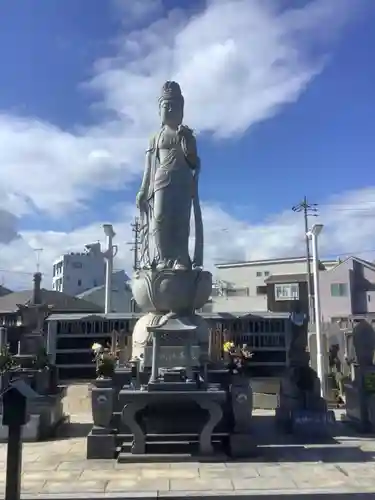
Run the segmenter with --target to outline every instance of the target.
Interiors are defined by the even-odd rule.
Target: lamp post
[[[317,358],[317,373],[320,383],[321,396],[325,399],[326,391],[325,368],[324,362],[323,343],[321,327],[321,308],[319,282],[319,268],[318,245],[318,237],[323,228],[323,224],[314,224],[311,229],[307,234],[308,238],[311,239],[312,245],[313,271],[314,297],[315,326],[316,332]]]
[[[104,232],[106,236],[107,242],[107,249],[103,254],[106,261],[105,289],[105,315],[111,312],[112,284],[113,260],[119,248],[115,245],[113,245],[113,240],[115,233],[111,224],[104,224],[103,226]],[[117,346],[117,332],[113,331],[111,335],[111,349],[113,354],[117,353],[116,352]]]
[[[104,224],[103,226],[104,232],[107,238],[107,249],[103,254],[106,261],[105,289],[105,314],[111,313],[111,301],[112,283],[113,263],[113,259],[117,252],[117,246],[113,246],[113,240],[115,233],[111,224]]]

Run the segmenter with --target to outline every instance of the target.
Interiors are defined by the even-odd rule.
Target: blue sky
[[[46,248],[45,263],[62,250],[61,245],[80,246],[105,219],[127,225],[134,214],[128,206],[133,204],[142,169],[142,136],[138,150],[129,159],[130,166],[121,171],[122,153],[126,154],[128,137],[135,139],[144,121],[144,136],[148,137],[157,121],[157,102],[151,99],[142,105],[139,122],[128,135],[124,127],[123,143],[118,122],[122,120],[120,105],[135,89],[119,98],[122,82],[97,77],[105,71],[97,62],[109,57],[117,68],[124,66],[123,89],[127,87],[131,56],[139,66],[146,54],[121,53],[126,40],[143,37],[140,44],[147,44],[146,35],[155,22],[178,8],[176,34],[170,21],[167,25],[166,37],[184,37],[186,47],[189,30],[198,29],[192,15],[201,16],[212,7],[201,0],[189,2],[144,0],[150,9],[141,15],[125,1],[79,0],[3,0],[0,4],[0,59],[2,63],[0,109],[3,116],[3,144],[10,149],[11,165],[6,163],[8,156],[0,157],[0,175],[14,178],[16,200],[4,202],[4,210],[15,215],[13,222],[22,239],[22,270],[32,267],[32,253],[25,250],[39,244]],[[267,12],[262,2],[249,0],[249,22],[258,15],[265,31],[255,30],[254,38],[242,38],[238,40],[239,51],[249,50],[248,72],[263,70],[261,52],[276,47],[272,29],[282,24],[276,17],[284,12],[289,16],[282,26],[289,37],[289,23],[293,22],[293,39],[288,46],[287,79],[306,70],[313,72],[295,91],[278,96],[275,103],[266,94],[258,98],[265,101],[260,119],[254,110],[233,130],[220,133],[220,113],[223,121],[236,120],[236,110],[246,105],[246,94],[253,92],[254,107],[258,100],[254,88],[228,83],[231,89],[224,104],[214,88],[215,80],[208,63],[206,72],[182,78],[182,90],[187,89],[186,110],[191,96],[191,126],[201,132],[198,138],[203,168],[201,194],[205,204],[207,224],[216,224],[216,229],[247,225],[233,254],[226,247],[222,257],[249,257],[249,246],[254,247],[257,231],[273,230],[288,210],[306,194],[311,201],[320,203],[334,235],[326,240],[326,253],[350,251],[337,236],[344,212],[349,217],[363,212],[367,219],[375,199],[375,187],[373,132],[375,128],[375,67],[372,61],[375,44],[375,3],[363,0],[354,8],[345,0],[339,5],[348,10],[347,19],[334,7],[314,23],[306,13],[299,26],[290,14],[292,7],[323,2],[273,1],[279,12]],[[51,142],[67,132],[74,138],[96,133],[108,136],[112,119],[116,130],[107,142],[110,157],[108,189],[102,190],[106,166],[100,165],[85,180],[76,145],[57,161],[54,152],[42,150],[33,143],[37,140]],[[53,196],[47,199],[35,180],[28,186],[25,176],[46,178],[44,172],[58,168],[66,160],[79,178],[65,187],[56,175],[53,181],[62,200],[66,188],[66,204],[52,211]],[[194,78],[198,85],[213,85],[208,108],[213,118],[207,121],[205,115],[206,103],[194,96]],[[24,134],[32,132],[30,143],[17,155],[17,139],[20,125],[12,123],[10,137],[6,125],[21,119]],[[270,235],[254,255],[277,256],[278,244]],[[303,241],[294,225],[290,231],[291,243],[281,250],[288,253]],[[355,238],[362,250],[375,249],[367,228],[362,239]],[[243,62],[236,64],[227,58],[227,71],[243,76]],[[229,29],[224,43],[216,25],[218,44],[233,43]],[[174,63],[179,70],[162,73],[170,78],[182,71],[183,63]],[[11,269],[13,264],[9,256],[0,266]],[[222,1],[235,11],[236,0]],[[155,77],[155,96],[163,79]],[[215,250],[211,259],[218,260],[220,251]],[[47,163],[46,170],[38,170],[40,163]],[[333,221],[332,214],[340,212],[340,218]],[[54,131],[40,132],[40,126]],[[70,169],[60,176],[72,176]],[[215,99],[221,108],[216,114]],[[124,228],[121,238],[129,237]],[[52,190],[46,180],[45,191]],[[300,52],[295,62],[293,51]],[[305,31],[306,18],[311,23]],[[255,27],[249,23],[249,34]],[[297,224],[289,219],[284,223]]]

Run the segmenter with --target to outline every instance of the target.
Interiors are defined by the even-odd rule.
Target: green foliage
[[[233,375],[234,374],[249,375],[251,371],[251,360],[254,354],[254,353],[249,350],[248,346],[244,344],[242,347],[238,346],[235,346],[233,342],[225,342],[223,346],[223,350],[228,360],[227,367]]]
[[[114,373],[116,364],[117,358],[116,354],[112,352],[110,348],[104,348],[100,343],[94,343],[92,347],[93,352],[96,365],[96,373],[98,378],[103,378],[112,377]]]
[[[9,346],[10,345],[5,345],[1,348],[0,353],[0,374],[3,374],[17,367],[18,366],[13,356],[10,351]]]
[[[98,354],[96,361],[96,372],[98,377],[104,377],[102,378],[112,377],[114,373],[116,362],[116,357],[111,353],[109,349],[105,349]]]

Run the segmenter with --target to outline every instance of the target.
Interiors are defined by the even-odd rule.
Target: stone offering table
[[[123,405],[122,418],[123,423],[128,426],[133,436],[133,440],[131,450],[132,454],[144,454],[146,451],[147,439],[147,435],[144,429],[138,420],[140,412],[148,407],[153,407],[156,403],[159,405],[170,405],[171,401],[174,405],[179,406],[187,401],[197,403],[201,409],[208,412],[208,419],[199,432],[199,454],[206,456],[210,456],[214,454],[214,449],[212,445],[212,437],[214,430],[221,420],[223,415],[222,406],[226,399],[226,395],[225,391],[205,391],[189,390],[185,391],[181,390],[169,391],[135,391],[121,390],[119,396],[120,405]],[[176,433],[176,441],[180,435]]]

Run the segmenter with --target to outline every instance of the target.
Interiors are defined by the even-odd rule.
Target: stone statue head
[[[181,124],[183,119],[184,101],[179,84],[173,81],[167,81],[162,88],[161,95],[159,99],[159,111],[162,123],[162,125],[169,125],[173,127],[177,127]]]

